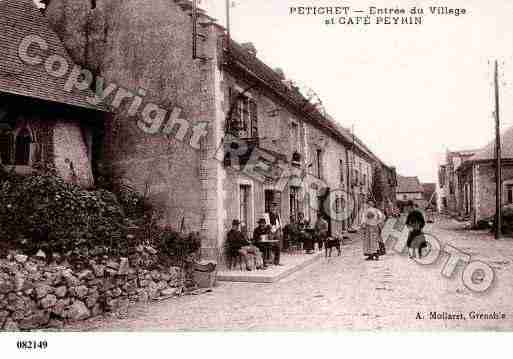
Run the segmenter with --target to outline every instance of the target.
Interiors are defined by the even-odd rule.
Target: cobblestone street
[[[430,266],[417,265],[406,256],[390,252],[379,261],[363,261],[360,242],[356,238],[343,248],[342,256],[322,259],[310,266],[276,283],[268,284],[234,283],[222,282],[212,293],[196,296],[189,296],[132,308],[128,319],[108,319],[95,322],[90,329],[103,331],[120,330],[138,331],[153,330],[316,330],[320,329],[361,330],[442,330],[446,329],[469,330],[513,330],[513,267],[510,262],[513,257],[513,242],[509,240],[495,241],[488,232],[462,231],[463,224],[450,220],[438,220],[435,224],[428,225],[426,231],[435,234],[443,243],[450,243],[457,248],[492,265],[496,273],[496,284],[488,293],[475,294],[466,289],[461,280],[461,267],[450,280],[442,276],[441,271],[447,256]],[[487,313],[495,311],[505,313],[506,320],[471,320],[467,314],[472,311]],[[429,313],[433,311],[442,312],[462,312],[467,320],[429,320]],[[416,319],[418,311],[423,316],[423,320]]]

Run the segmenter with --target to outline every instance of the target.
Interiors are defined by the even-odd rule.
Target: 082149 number
[[[18,340],[20,341],[17,341],[17,348],[21,350],[43,350],[47,349],[48,345],[47,341],[46,340],[38,341],[22,340]]]

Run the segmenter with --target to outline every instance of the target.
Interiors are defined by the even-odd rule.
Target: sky
[[[436,182],[438,163],[446,150],[481,148],[493,139],[494,131],[493,60],[499,59],[500,106],[501,130],[513,125],[513,4],[506,0],[483,1],[479,0],[452,1],[356,0],[349,2],[331,0],[234,0],[235,6],[231,8],[231,32],[234,39],[240,42],[253,42],[258,52],[258,57],[272,67],[281,67],[287,77],[310,87],[320,96],[327,111],[342,125],[348,127],[354,126],[355,132],[386,164],[396,167],[399,174],[407,176],[418,176],[422,182]],[[466,14],[441,16],[425,15],[421,25],[324,25],[325,16],[293,16],[289,14],[289,6],[347,6],[368,12],[370,6],[380,7],[389,6],[409,9],[413,6],[422,7],[427,11],[429,6],[443,6],[466,9]],[[222,24],[226,25],[224,0],[201,0],[201,5]]]

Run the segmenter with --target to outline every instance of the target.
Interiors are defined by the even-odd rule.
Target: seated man
[[[251,245],[251,244],[239,229],[240,223],[236,218],[232,222],[232,229],[228,232],[227,237],[227,243],[229,250],[231,254],[236,253],[240,254],[245,262],[246,268],[250,272],[253,268],[251,264],[251,258],[253,261],[254,265],[257,269],[261,269],[263,264],[262,257],[259,249]]]
[[[260,269],[265,269],[266,267],[263,260],[262,254],[258,247],[257,247],[251,243],[251,242],[248,238],[248,231],[247,227],[243,222],[241,225],[241,230],[244,240],[244,241],[249,244],[242,248],[246,253],[253,256],[254,260],[254,264],[255,268]]]
[[[255,229],[253,235],[253,241],[255,245],[260,249],[263,253],[267,245],[262,243],[262,236],[267,236],[268,238],[271,232],[270,229],[266,224],[266,220],[262,218],[258,221],[258,225]],[[279,243],[275,243],[270,245],[274,256],[274,265],[280,265],[280,247]]]

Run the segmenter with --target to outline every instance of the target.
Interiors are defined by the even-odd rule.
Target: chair
[[[291,235],[289,238],[289,245],[288,249],[291,254],[301,254],[302,250],[303,244],[298,235]]]
[[[244,260],[243,256],[237,251],[233,250],[227,246],[226,251],[226,257],[228,270],[231,270],[238,264],[241,271],[243,270]]]
[[[289,225],[287,225],[284,230],[283,234],[284,238],[283,237],[284,243],[287,243],[287,252],[290,254],[299,254],[302,250],[302,243],[298,234],[294,229],[294,228]]]

